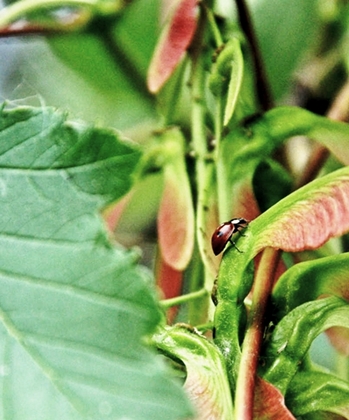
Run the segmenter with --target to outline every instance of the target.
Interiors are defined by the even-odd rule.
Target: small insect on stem
[[[211,243],[214,254],[217,255],[221,253],[224,249],[227,243],[229,242],[240,252],[242,252],[237,247],[235,243],[232,239],[232,235],[238,231],[241,235],[240,229],[246,228],[249,222],[243,218],[234,218],[220,225],[214,232],[211,239]]]

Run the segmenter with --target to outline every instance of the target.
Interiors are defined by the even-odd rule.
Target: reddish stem
[[[59,28],[46,27],[46,26],[28,23],[24,25],[20,28],[14,28],[10,26],[2,28],[0,31],[0,38],[12,37],[16,36],[35,35],[46,35],[62,34],[66,32],[63,27]]]
[[[252,303],[248,318],[247,329],[242,348],[241,358],[237,380],[235,402],[235,418],[241,420],[253,420],[254,392],[258,362],[265,326],[265,316],[272,287],[274,283],[274,276],[280,255],[280,251],[270,248],[266,248],[263,253],[255,280],[254,286]]]

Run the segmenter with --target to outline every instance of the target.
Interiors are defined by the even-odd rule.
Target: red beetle
[[[222,224],[216,229],[212,236],[211,241],[212,248],[215,255],[217,255],[223,251],[228,241],[240,252],[241,252],[237,247],[235,243],[231,238],[234,233],[239,232],[240,234],[240,229],[247,228],[248,222],[243,218],[234,218],[229,221]]]

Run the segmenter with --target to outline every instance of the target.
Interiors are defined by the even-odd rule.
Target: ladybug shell
[[[216,229],[212,236],[211,241],[212,248],[215,255],[217,255],[222,252],[228,242],[233,234],[237,229],[237,225],[230,221],[222,224]]]

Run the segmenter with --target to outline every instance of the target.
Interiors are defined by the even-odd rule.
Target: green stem
[[[205,266],[204,281],[204,286],[207,291],[212,290],[213,284],[213,279],[210,273],[210,264],[209,259],[212,253],[211,249],[208,250],[210,233],[207,232],[208,218],[213,191],[214,167],[213,159],[208,159],[208,152],[206,144],[206,137],[204,121],[205,111],[203,104],[203,90],[204,86],[203,79],[203,68],[200,68],[201,75],[197,71],[193,86],[193,90],[194,102],[192,110],[192,140],[195,152],[196,160],[197,203],[196,216],[196,225],[198,246],[200,254]]]
[[[167,309],[176,306],[201,298],[207,295],[207,293],[206,289],[201,289],[184,295],[182,295],[177,297],[164,300],[161,301],[160,304],[163,309]]]
[[[196,330],[201,331],[199,332],[204,333],[213,329],[214,325],[213,322],[209,322],[205,324],[202,324],[195,326]]]
[[[221,155],[221,150],[220,146],[221,142],[223,126],[223,119],[224,101],[223,97],[219,97],[216,102],[215,119],[215,152],[216,174],[216,181],[218,209],[218,214],[219,222],[223,222],[229,219],[231,215],[230,202],[230,194],[226,193],[229,191],[228,184],[228,176],[225,165],[224,159]]]
[[[197,32],[190,51],[190,55],[192,66],[191,76],[190,80],[192,103],[191,124],[191,136],[194,155],[196,160],[195,171],[195,176],[197,196],[196,209],[196,233],[199,252],[204,265],[204,272],[202,276],[202,286],[209,295],[213,286],[213,277],[209,267],[213,267],[209,259],[213,257],[209,244],[207,229],[208,223],[208,216],[210,209],[210,202],[213,193],[214,165],[213,159],[209,157],[205,119],[207,111],[205,105],[205,93],[206,81],[204,49],[203,47],[207,20],[206,14],[202,13],[199,20]],[[207,298],[200,310],[206,312],[199,320],[204,323],[210,315],[209,302]],[[198,308],[192,307],[192,311],[198,311]]]
[[[196,48],[191,55],[192,63],[191,84],[192,106],[191,123],[191,129],[192,143],[196,164],[197,202],[197,226],[199,250],[201,254],[205,246],[204,239],[202,234],[205,230],[205,214],[204,210],[205,206],[205,193],[207,169],[206,164],[208,153],[205,123],[205,108],[204,104],[205,90],[205,85],[204,66],[202,54],[202,35],[196,39]]]
[[[159,305],[164,309],[172,308],[172,306],[176,306],[181,305],[184,303],[190,302],[196,299],[199,299],[207,295],[207,290],[203,289],[200,289],[195,292],[187,293],[186,295],[178,296],[174,298],[162,300]]]
[[[230,209],[231,198],[229,193],[228,180],[228,176],[225,164],[225,160],[222,156],[221,149],[221,142],[223,126],[223,114],[224,106],[222,96],[217,101],[216,111],[215,132],[215,139],[216,143],[215,148],[216,174],[216,182],[218,206],[218,215],[220,223],[226,221],[230,218],[231,214],[231,207]]]
[[[266,248],[263,253],[255,280],[251,309],[248,317],[247,330],[243,343],[238,375],[237,379],[235,401],[235,418],[241,420],[253,420],[253,411],[254,397],[255,381],[259,355],[265,326],[264,318],[265,316],[269,298],[274,280],[274,273],[280,257],[280,253],[272,248]]]
[[[24,16],[37,11],[49,8],[76,7],[87,7],[91,9],[96,9],[100,13],[108,13],[115,12],[122,4],[110,6],[102,8],[100,0],[68,0],[64,1],[60,0],[22,0],[8,6],[1,10],[0,17],[0,27],[8,25]]]

